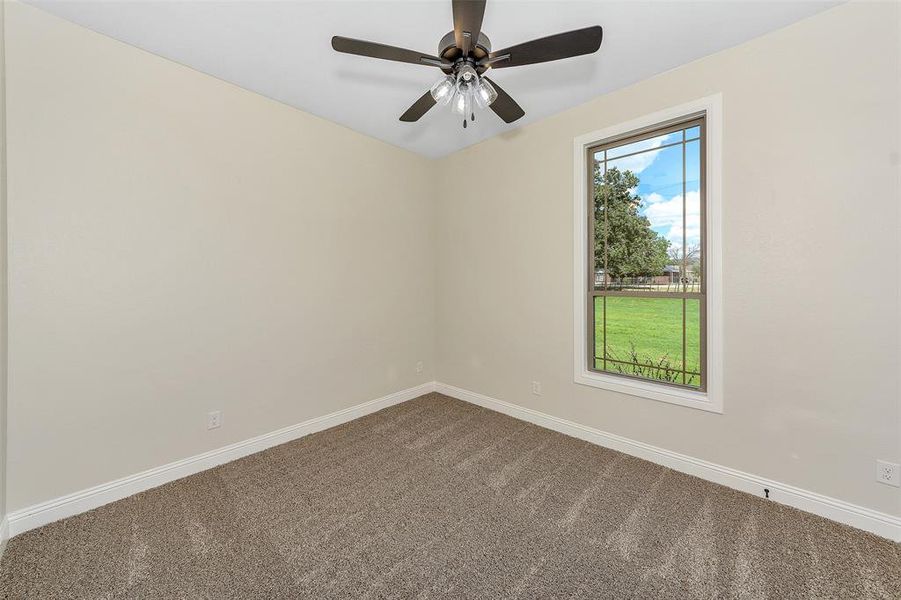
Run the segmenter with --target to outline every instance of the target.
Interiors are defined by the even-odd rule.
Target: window
[[[719,144],[719,99],[711,98],[576,139],[577,178],[576,257],[577,382],[721,412],[721,332],[719,266],[718,192]]]
[[[588,291],[589,322],[588,340],[593,359],[588,369],[697,389],[705,390],[704,331],[705,297],[703,216],[704,208],[704,148],[705,118],[700,116],[591,147],[587,150],[590,218],[588,236],[593,288]]]

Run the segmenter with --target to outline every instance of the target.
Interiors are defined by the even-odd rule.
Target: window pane
[[[682,144],[636,155],[608,160],[607,169],[617,168],[621,171],[630,171],[639,179],[636,193],[644,199],[654,194],[667,198],[680,193],[682,188]],[[652,203],[655,198],[649,199]]]
[[[685,363],[686,375],[685,384],[697,387],[702,386],[701,371],[701,301],[696,299],[685,299],[686,319],[686,350]]]
[[[606,347],[605,358],[619,361],[640,363],[646,365],[668,365],[680,371],[682,367],[682,299],[614,297],[608,297],[606,315]]]
[[[700,190],[700,184],[701,174],[700,163],[701,153],[699,140],[695,140],[685,144],[686,171],[685,176],[686,182],[686,188],[689,192]]]
[[[685,140],[689,140],[697,138],[700,136],[700,126],[696,126],[685,130]]]
[[[604,308],[605,296],[594,297],[594,345],[595,369],[604,370],[604,361],[603,361],[605,342],[604,313]]]
[[[652,193],[667,196],[681,191],[682,175],[682,150],[681,144],[653,150],[634,155],[617,158],[608,159],[606,166],[608,171],[615,168],[622,172],[631,171],[638,179],[636,191],[642,198]],[[607,151],[609,156],[613,151]]]
[[[700,387],[700,302],[696,299],[606,296],[595,298],[595,367],[600,370],[673,383]],[[685,326],[683,340],[683,315]]]
[[[595,236],[597,284],[604,285],[605,259],[607,289],[680,292],[681,262],[673,257],[674,239],[678,238],[681,248],[683,216],[683,150],[679,145],[638,155],[607,161],[607,172],[598,177],[596,193],[596,223]]]
[[[694,292],[701,292],[701,208],[700,185],[701,174],[700,165],[700,141],[686,143],[686,198],[684,242],[685,254],[685,277],[683,287],[685,291]],[[678,254],[682,254],[681,249],[683,245],[680,241]]]
[[[678,131],[671,133],[662,135],[608,149],[608,158],[618,157],[642,151],[651,150],[658,148],[665,144],[673,143],[682,141],[682,131]]]

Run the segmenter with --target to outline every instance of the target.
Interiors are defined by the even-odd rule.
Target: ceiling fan
[[[526,65],[557,60],[596,52],[601,44],[603,33],[601,26],[593,26],[534,40],[493,52],[489,39],[481,30],[486,0],[452,0],[454,30],[445,35],[439,42],[437,56],[383,44],[337,36],[332,37],[332,49],[345,53],[440,68],[444,75],[400,117],[400,121],[415,122],[436,104],[447,105],[452,103],[454,111],[463,116],[463,127],[467,127],[467,120],[475,121],[474,104],[480,108],[490,107],[505,122],[510,123],[524,116],[524,111],[499,85],[485,75],[488,70]]]

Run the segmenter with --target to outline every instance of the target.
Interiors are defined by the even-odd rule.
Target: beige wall
[[[6,97],[5,74],[5,2],[0,0],[0,523],[2,523],[6,513],[6,488],[7,398],[7,236],[6,217],[7,213],[6,164]],[[0,540],[0,552],[2,552],[2,540]]]
[[[600,429],[896,515],[901,514],[900,490],[875,483],[875,458],[899,461],[899,145],[899,17],[897,4],[849,4],[455,154],[442,166],[449,179],[466,171],[479,173],[478,193],[455,195],[439,204],[438,297],[439,380]],[[723,93],[723,171],[725,332],[725,414],[719,415],[573,384],[572,145],[574,137],[718,92]],[[530,381],[542,381],[543,395],[531,396]]]
[[[434,312],[432,162],[93,33],[22,4],[8,5],[10,300],[9,509],[14,510],[433,380]],[[206,431],[206,412],[222,409],[224,427]],[[418,360],[425,361],[424,373],[414,372]]]

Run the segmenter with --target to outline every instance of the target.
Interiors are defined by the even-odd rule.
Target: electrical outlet
[[[880,483],[897,487],[901,487],[901,464],[880,460],[876,460],[876,480]]]
[[[213,411],[208,413],[207,428],[209,430],[216,429],[221,427],[222,421],[221,411]]]
[[[418,361],[416,364],[416,373],[422,373],[424,369],[424,366],[422,361]]]
[[[542,394],[541,383],[537,381],[533,381],[532,384],[532,394],[541,396],[540,395]]]

